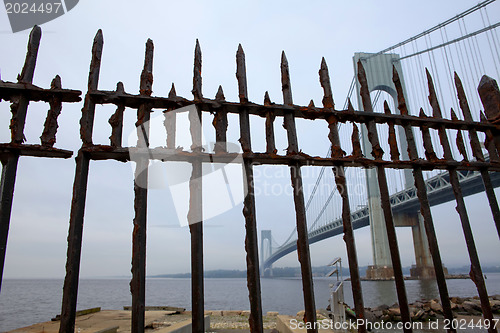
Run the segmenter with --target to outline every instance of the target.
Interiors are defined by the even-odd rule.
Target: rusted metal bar
[[[478,171],[487,167],[491,171],[500,171],[500,165],[495,163],[471,161],[465,162],[439,160],[435,162],[430,162],[426,160],[420,159],[409,161],[399,161],[373,160],[361,157],[349,156],[338,158],[310,156],[304,153],[300,153],[296,155],[287,156],[263,153],[254,153],[250,152],[241,154],[243,158],[252,160],[253,163],[275,165],[288,165],[297,163],[302,166],[337,166],[343,164],[349,167],[357,167],[368,168],[376,166],[383,166],[384,168],[399,169],[411,169],[415,167],[419,167],[423,170],[430,170],[434,169],[447,170],[450,166],[460,170]],[[185,151],[178,150],[175,155],[169,154],[168,161],[184,161],[191,162],[195,160],[212,163],[239,163],[237,159],[239,153],[221,153],[215,154],[203,152]],[[94,160],[101,160],[112,159],[123,162],[130,160],[130,153],[128,148],[120,148],[112,149],[107,145],[101,146],[97,145],[81,149],[90,155],[88,156]],[[15,151],[21,151],[22,155],[35,156],[39,156],[43,152],[37,152],[28,145],[16,146],[9,145],[7,146],[0,145],[0,154]],[[162,156],[171,153],[166,147],[158,147],[142,151],[151,158],[162,160]],[[71,152],[52,148],[46,151],[48,157],[71,157]],[[64,155],[69,152],[68,156]]]
[[[481,79],[481,80],[477,89],[484,107],[484,112],[488,121],[489,122],[496,125],[500,125],[500,93],[497,81],[485,75]],[[494,144],[497,150],[500,154],[500,135],[497,133],[493,135]]]
[[[192,333],[203,333],[205,329],[204,326],[204,287],[203,280],[204,276],[203,267],[203,228],[202,205],[202,163],[201,159],[197,159],[191,162],[192,168],[192,172],[189,184],[190,194],[190,199],[188,216],[188,220],[191,236],[191,257],[192,309]],[[192,151],[201,152],[202,148],[202,144],[201,109],[197,107],[196,110],[189,112],[190,129],[192,140]],[[195,100],[199,100],[203,98],[202,93],[202,79],[201,75],[202,59],[201,48],[197,39],[194,56],[193,94]]]
[[[500,124],[500,91],[497,82],[492,78],[484,75],[481,80],[477,89],[484,107],[484,112],[487,118],[491,123],[496,124]]]
[[[457,132],[456,140],[456,144],[460,154],[462,155],[463,159],[463,161],[469,161],[467,154],[463,137],[462,132],[463,131],[459,130]],[[451,119],[455,121],[459,121],[459,120],[453,108],[451,108]]]
[[[61,314],[60,333],[73,333],[75,326],[76,311],[81,253],[83,226],[90,157],[81,148],[75,161],[76,165],[69,225],[68,238],[68,243],[66,267],[66,274],[64,282]],[[80,123],[81,127],[80,131],[83,143],[88,145],[92,143],[92,138],[93,122],[95,110],[95,103],[91,100],[90,92],[97,90],[98,84],[103,44],[102,30],[99,30],[94,38],[88,82],[88,89],[82,111],[82,117]]]
[[[297,242],[297,247],[298,259],[300,263],[302,280],[305,310],[305,314],[304,318],[305,322],[316,323],[316,313],[312,273],[307,229],[306,214],[304,199],[302,177],[299,163],[291,163],[290,168],[296,216],[297,233],[298,237]],[[288,141],[287,155],[295,155],[299,153],[297,135],[295,124],[295,117],[293,112],[287,112],[284,116],[284,127],[287,131]],[[285,54],[283,50],[281,61],[281,75],[283,98],[284,104],[293,105],[293,101],[291,87],[288,64]],[[311,325],[313,326],[306,331],[310,333],[317,332],[316,325]]]
[[[411,319],[408,304],[398,245],[392,212],[385,169],[379,166],[377,172],[378,183],[381,197],[381,204],[384,214],[386,229],[394,275],[401,317],[403,323],[411,323]],[[373,111],[368,85],[364,68],[360,60],[358,63],[358,81],[360,85],[360,94],[363,105],[363,109],[369,112]],[[383,151],[380,146],[376,124],[371,121],[366,124],[368,131],[368,138],[372,146],[372,154],[375,159],[382,159],[383,155]],[[403,328],[404,332],[412,332],[411,325],[405,324]],[[389,113],[390,111],[387,106],[385,113]]]
[[[205,98],[193,100],[189,100],[179,96],[173,98],[146,96],[127,94],[118,95],[115,91],[106,91],[100,90],[90,93],[95,103],[102,104],[118,104],[123,103],[126,107],[133,108],[138,108],[141,104],[148,103],[152,109],[178,108],[195,104],[204,111],[214,112],[223,108],[229,113],[239,114],[242,108],[247,108],[250,115],[257,115],[261,117],[265,117],[267,112],[272,111],[275,116],[284,116],[285,113],[292,112],[296,118],[315,119],[325,119],[333,113],[325,108],[317,107],[313,109],[306,106],[290,105],[282,105],[274,103],[267,105],[263,105],[249,102],[244,105],[240,103],[226,101],[222,102],[216,100]],[[388,115],[376,112],[354,111],[346,110],[342,112],[334,111],[339,122],[348,122],[352,121],[360,123],[366,122],[371,119],[376,123],[386,124],[389,121],[394,121],[394,124],[402,126],[405,124],[416,127],[420,126],[425,123],[430,128],[437,128],[443,124],[450,129],[459,129],[466,130],[470,128],[474,128],[479,131],[483,131],[490,130],[500,134],[500,127],[493,124],[487,123],[472,122],[462,121],[458,123],[447,119],[435,119],[431,118],[423,120],[415,116],[394,114]]]
[[[8,143],[0,143],[0,160],[6,160],[10,155],[15,154],[22,156],[40,157],[55,158],[69,158],[73,155],[73,151],[61,149],[51,147],[47,147],[36,144],[25,144],[19,145]]]
[[[463,86],[460,78],[456,72],[454,74],[454,79],[460,106],[465,121],[473,121],[472,115],[469,106]],[[468,130],[469,134],[469,137],[473,155],[476,159],[480,161],[484,161],[484,157],[481,146],[479,140],[477,132],[475,129],[472,128]]]
[[[486,77],[483,77],[479,86],[478,90],[480,94],[483,105],[488,113],[490,118],[498,123],[498,119],[500,116],[500,108],[499,104],[500,98],[498,88],[496,81]],[[492,212],[499,238],[500,238],[500,210],[487,168],[481,171],[482,177],[488,199]],[[498,136],[494,137],[491,131],[486,131],[486,140],[485,145],[488,149],[490,160],[496,161],[500,161],[498,146]],[[456,75],[455,79],[461,103],[462,110],[464,113],[464,119],[468,120],[470,113],[470,111],[460,79]],[[475,135],[473,149],[478,152],[477,154],[481,157],[482,153],[476,133],[474,130]],[[483,113],[481,113],[481,122],[488,122]],[[471,130],[471,142],[473,135]],[[465,113],[469,114],[466,118]]]
[[[352,148],[353,150],[351,156],[354,158],[362,158],[364,157],[362,152],[361,143],[360,145],[359,130],[357,125],[354,121],[352,124],[353,128],[353,131],[351,136]],[[349,98],[348,104],[349,108],[353,108]]]
[[[123,114],[125,109],[124,105],[120,104],[117,108],[114,114],[110,117],[109,121],[108,121],[112,128],[112,133],[110,137],[110,145],[113,147],[122,147],[123,118]],[[124,93],[124,86],[122,82],[118,82],[116,90],[117,93]]]
[[[167,141],[166,141],[168,149],[176,149],[176,113],[173,108],[168,108],[164,113],[164,124],[167,134]],[[176,92],[174,83],[172,83],[172,86],[168,96],[170,98],[176,98]]]
[[[451,306],[441,258],[438,245],[429,203],[426,190],[426,185],[423,176],[422,168],[418,166],[414,166],[413,170],[413,174],[418,197],[420,202],[420,211],[424,220],[425,229],[429,244],[429,248],[433,262],[436,279],[445,318],[451,321],[453,320],[453,315],[451,311]],[[396,88],[398,99],[398,108],[403,116],[408,114],[408,112],[400,80],[396,69],[393,66],[393,81]],[[405,134],[408,146],[408,151],[410,160],[414,160],[419,159],[413,132],[409,124],[404,125]],[[448,332],[455,332],[454,328],[450,328]]]
[[[355,240],[352,225],[352,221],[349,201],[348,190],[345,174],[344,164],[333,168],[336,185],[342,199],[342,215],[344,238],[347,250],[351,283],[351,287],[354,301],[354,305],[357,319],[363,321],[365,318],[363,297],[359,271],[357,254]],[[334,111],[334,105],[333,96],[328,69],[325,59],[323,57],[319,73],[319,79],[324,92],[322,103],[325,108],[330,108]],[[340,154],[341,156],[345,155],[341,148],[341,144],[338,131],[338,122],[334,116],[330,116],[328,120],[328,125],[330,130],[329,137],[332,147],[331,151],[332,157],[336,157]],[[358,325],[358,332],[366,332],[366,325]]]
[[[247,270],[247,285],[249,293],[250,308],[251,312],[249,318],[250,332],[256,332],[263,333],[262,305],[261,296],[258,248],[258,238],[254,189],[253,168],[252,161],[244,158],[244,170],[245,174],[244,189],[246,195],[244,201],[243,214],[245,218],[245,231],[246,229],[245,243]],[[236,76],[238,83],[238,87],[240,103],[244,104],[248,102],[245,56],[244,52],[240,43],[236,55]],[[239,116],[240,124],[240,141],[243,151],[251,151],[251,142],[249,114],[247,110],[242,109]]]
[[[41,88],[31,83],[24,82],[16,83],[0,81],[0,100],[10,101],[17,98],[17,96],[22,95],[26,97],[30,101],[41,101],[50,103],[54,98],[58,98],[63,102],[78,102],[82,100],[80,96],[82,92],[78,90],[64,89],[58,89],[54,88],[48,89]]]
[[[390,152],[391,160],[399,160],[399,156],[400,156],[398,147],[397,142],[394,123],[393,121],[389,121],[388,124],[389,128],[388,143],[390,148]],[[384,113],[387,114],[391,114],[391,112],[388,104],[387,101],[384,101]]]
[[[265,124],[266,134],[266,152],[269,154],[276,154],[277,150],[275,145],[274,124],[275,116],[273,111],[269,111],[265,113],[266,120]],[[268,106],[273,104],[270,99],[268,92],[266,90],[264,98],[264,105]]]
[[[212,123],[216,131],[216,142],[214,148],[214,152],[217,153],[223,152],[227,152],[227,126],[228,128],[227,112],[222,109],[215,112],[214,118]],[[221,101],[225,101],[225,97],[223,91],[222,86],[219,86],[218,91],[216,95],[216,100]]]
[[[456,169],[450,167],[449,172],[451,185],[456,199],[457,205],[456,209],[460,217],[461,222],[471,263],[471,269],[470,273],[471,279],[476,285],[478,291],[484,318],[490,322],[493,322],[493,316],[479,260],[467,212]],[[429,91],[429,101],[433,110],[433,117],[438,118],[442,118],[442,114],[436,94],[432,78],[426,69]],[[449,142],[446,130],[443,126],[438,131],[445,159],[449,160],[453,159],[452,151]],[[488,332],[496,332],[497,330],[490,326]],[[445,310],[443,305],[443,312]]]
[[[12,206],[19,154],[12,153],[2,160],[2,171],[0,185],[0,290],[3,277],[5,258]],[[11,127],[12,143],[22,143],[24,140],[24,127],[29,100],[25,96],[21,95],[12,101],[11,109],[12,113]],[[35,25],[30,34],[26,58],[21,74],[18,78],[19,83],[31,83],[33,78],[41,35],[41,29]]]
[[[32,83],[41,36],[41,28],[35,25],[30,34],[25,62],[21,73],[18,77],[18,83]],[[17,101],[13,101],[13,104],[11,108],[12,114],[11,122],[10,126],[11,130],[11,138],[13,143],[22,143],[25,141],[24,130],[29,100],[23,96],[19,96]]]
[[[487,150],[489,155],[490,161],[495,162],[500,162],[499,152],[496,147],[494,140],[494,137],[492,131],[486,129],[485,134],[485,140],[484,144]],[[489,122],[486,118],[486,117],[482,111],[480,111],[480,119],[481,123],[486,124],[490,123]]]
[[[132,253],[132,279],[130,283],[130,288],[132,295],[132,312],[131,333],[143,333],[145,328],[145,295],[146,273],[146,238],[147,216],[148,174],[149,156],[142,156],[136,163],[134,190],[134,206],[135,214],[133,222]],[[153,62],[154,46],[152,40],[148,39],[146,46],[144,65],[140,81],[140,94],[145,95],[151,95],[152,91],[153,77]],[[151,109],[146,105],[138,107],[136,124],[138,137],[137,148],[149,148],[149,127],[150,113]]]
[[[60,96],[55,96],[50,102],[50,108],[47,114],[42,135],[40,137],[42,145],[51,147],[55,144],[56,140],[56,134],[58,126],[57,119],[61,112],[62,108],[62,102]],[[51,83],[51,89],[62,89],[61,80],[60,76],[56,74],[56,76]]]
[[[0,265],[0,291],[3,275],[7,243],[12,207],[13,198],[19,155],[17,154],[10,154],[2,159],[2,169],[0,190],[1,188],[0,197],[0,257],[1,262]]]
[[[429,129],[427,126],[421,126],[421,129],[424,147],[425,151],[425,155],[428,161],[434,162],[438,160],[438,158],[434,150],[432,143],[432,141]],[[419,116],[424,119],[428,118],[423,109],[421,107],[420,109]]]

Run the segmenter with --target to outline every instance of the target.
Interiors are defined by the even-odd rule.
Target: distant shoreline
[[[246,278],[246,270],[208,270],[204,272],[204,278]],[[278,267],[272,269],[273,273],[272,278],[292,278],[296,277],[300,278],[300,267],[286,267],[282,268]],[[449,267],[448,271],[451,278],[455,276],[460,276],[460,278],[467,278],[463,276],[468,276],[470,267],[466,266],[460,267]],[[191,273],[177,273],[175,274],[171,274],[149,275],[148,278],[191,278]],[[321,266],[319,267],[313,267],[312,269],[314,277],[325,277],[332,268],[328,266]],[[494,273],[500,273],[500,266],[486,266],[482,268],[483,274]],[[403,274],[409,278],[410,274],[410,267],[405,267],[403,270]],[[365,277],[367,266],[359,268],[360,275]],[[347,278],[349,275],[349,269],[344,267],[342,270],[342,275]]]

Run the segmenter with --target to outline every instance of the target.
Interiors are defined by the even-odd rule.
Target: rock
[[[417,320],[421,320],[425,313],[425,311],[421,309],[417,311],[413,317],[412,315],[412,319]]]
[[[376,311],[384,311],[389,309],[389,306],[384,304],[379,306],[373,309]]]
[[[393,316],[391,317],[397,316],[401,316],[401,313],[399,308],[393,308],[395,307],[388,309],[388,315]]]
[[[303,310],[302,310],[296,313],[298,314],[295,316],[301,319],[303,319],[305,315],[305,311]]]
[[[389,315],[385,314],[381,317],[381,319],[382,321],[387,322],[391,320],[391,317]]]
[[[433,317],[437,314],[435,312],[431,310],[432,311],[429,311],[427,312],[430,317]]]
[[[450,304],[452,310],[457,310],[459,307],[460,306],[456,303],[452,302]]]
[[[432,300],[429,305],[429,307],[430,307],[432,311],[437,312],[441,312],[441,314],[443,310],[441,305],[437,302],[433,300]]]
[[[475,313],[481,311],[481,307],[476,302],[468,301],[464,301],[462,305],[465,311],[472,314],[473,313]]]
[[[250,310],[243,310],[242,312],[241,310],[241,315],[244,316],[249,316],[251,312]]]
[[[279,312],[273,311],[268,311],[267,314],[267,316],[271,316],[275,317],[279,315]]]
[[[382,316],[382,312],[380,311],[365,310],[365,319],[369,322],[374,322],[379,321],[381,316]]]

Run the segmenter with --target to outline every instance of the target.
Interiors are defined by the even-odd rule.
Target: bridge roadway
[[[455,199],[449,180],[449,176],[448,172],[443,172],[426,180],[427,190],[430,205],[435,206]],[[415,212],[419,210],[420,206],[415,187],[412,187],[391,195],[390,200],[393,213]],[[458,171],[462,191],[464,196],[472,195],[484,191],[484,186],[479,172],[475,171]],[[343,227],[342,218],[339,218],[315,229],[308,233],[310,245],[311,244],[343,233]],[[262,269],[263,271],[268,268],[275,262],[282,257],[296,250],[297,248],[296,240],[293,240],[282,246],[268,258],[264,261]],[[369,225],[369,214],[368,207],[366,206],[351,213],[353,229],[358,229]],[[492,182],[494,187],[500,187],[500,173],[495,172],[490,174]]]

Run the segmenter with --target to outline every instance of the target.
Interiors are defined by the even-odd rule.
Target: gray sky
[[[147,37],[155,42],[153,95],[166,96],[173,81],[180,96],[191,98],[194,44],[198,37],[203,53],[203,94],[208,97],[214,97],[219,84],[223,86],[226,100],[237,101],[237,86],[235,76],[235,53],[240,42],[245,50],[249,99],[261,104],[266,89],[274,102],[281,103],[280,63],[281,51],[285,50],[289,63],[295,104],[307,105],[311,99],[321,106],[322,91],[318,81],[318,73],[321,57],[326,57],[338,108],[342,106],[353,75],[352,58],[354,52],[376,52],[418,33],[474,5],[477,1],[452,0],[430,1],[238,1],[100,1],[86,0],[65,15],[42,26],[42,38],[34,81],[39,86],[48,87],[55,74],[61,75],[63,87],[86,91],[92,41],[97,30],[102,28],[105,40],[99,88],[113,91],[118,81],[123,81],[126,92],[137,93]],[[75,160],[39,159],[23,157],[19,164],[4,277],[64,277],[66,242]],[[86,209],[81,276],[122,276],[130,274],[133,203],[133,165],[111,161],[91,163]],[[149,195],[148,220],[147,274],[189,272],[189,230],[179,226],[171,196],[168,190],[151,190]],[[205,269],[245,269],[244,225],[240,204],[233,209],[208,221],[205,230]],[[450,266],[467,264],[468,257],[454,202],[432,208],[444,263]],[[466,199],[480,257],[484,265],[498,265],[500,246],[485,196],[481,194]],[[295,225],[292,196],[270,194],[257,196],[257,218],[259,230],[272,228],[275,239],[283,242]],[[7,81],[15,81],[24,61],[28,31],[12,34],[5,11],[0,9],[0,40],[3,50],[0,56],[1,78]],[[64,105],[55,146],[76,151],[79,147],[79,121],[82,104]],[[305,122],[298,122],[299,144],[302,150],[312,155],[323,155],[328,147],[326,123],[317,128]],[[339,236],[313,245],[311,249],[313,265],[325,265],[336,255],[347,259],[343,239]],[[30,106],[25,134],[30,144],[38,142],[47,108],[44,104],[35,103]],[[110,132],[107,121],[115,107],[97,107],[93,142],[107,144]],[[369,227],[355,232],[360,266],[372,263]],[[414,264],[411,229],[398,229],[403,266]],[[0,103],[0,142],[9,142],[9,103]],[[252,120],[252,128],[259,127],[253,137],[255,150],[264,150],[263,119]],[[274,178],[284,191],[289,181],[288,170],[273,169]],[[295,252],[278,261],[277,266],[299,266]],[[237,117],[230,119],[229,140],[237,143]],[[127,110],[125,133],[132,132],[135,110]],[[279,151],[286,149],[286,133],[276,133]],[[315,176],[304,177],[304,183],[315,183]],[[489,10],[500,12],[496,2]],[[318,133],[324,138],[320,142],[314,137]],[[205,123],[210,127],[210,118],[204,118]]]

